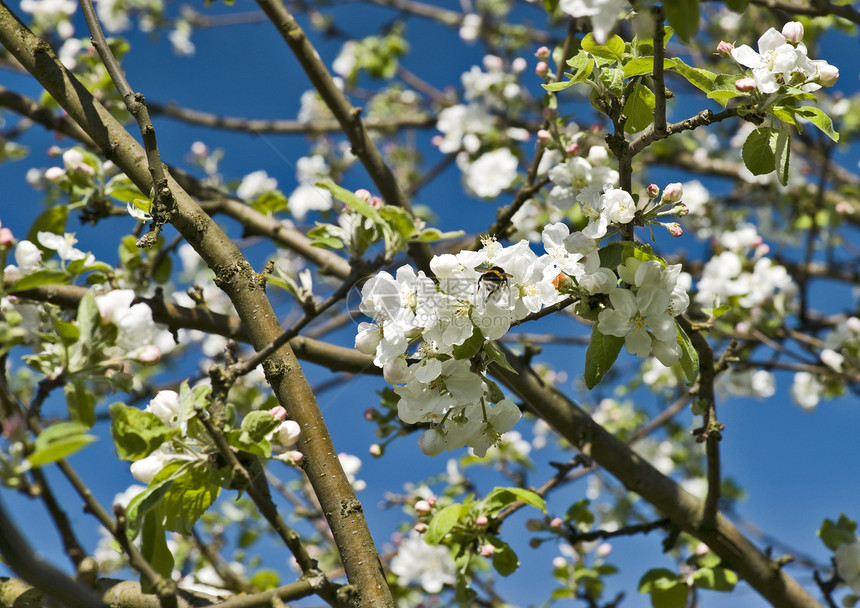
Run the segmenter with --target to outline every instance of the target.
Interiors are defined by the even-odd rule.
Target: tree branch
[[[394,606],[393,601],[360,505],[343,470],[314,396],[294,353],[287,344],[266,361],[264,371],[278,401],[302,428],[302,445],[308,476],[336,539],[348,579],[357,589],[357,605]],[[47,43],[34,35],[0,1],[0,41],[27,71],[31,73],[76,122],[88,133],[107,157],[114,161],[139,188],[148,188],[151,183],[145,152],[138,143],[83,86],[62,66]],[[172,197],[164,203],[171,222],[195,249],[214,272],[216,284],[227,293],[246,327],[252,344],[259,350],[283,332],[259,278],[233,242],[168,174],[168,189]]]

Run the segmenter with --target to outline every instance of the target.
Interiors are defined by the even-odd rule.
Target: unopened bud
[[[8,249],[12,247],[15,243],[14,236],[12,232],[9,228],[3,227],[5,228],[0,228],[0,249]]]
[[[551,520],[549,524],[550,528],[555,529],[559,529],[563,526],[563,521],[560,517],[556,517]]]
[[[655,199],[659,194],[660,190],[658,186],[657,185],[652,183],[647,187],[647,191],[648,195],[651,199]]]
[[[422,499],[417,501],[414,506],[416,512],[420,515],[425,515],[429,513],[432,509],[432,508],[428,501]]]
[[[667,185],[664,189],[661,201],[664,203],[674,203],[680,201],[683,196],[683,187],[681,183],[675,182]]]
[[[274,418],[280,421],[284,421],[286,419],[287,413],[283,406],[278,405],[274,407],[269,410],[269,414]]]
[[[365,420],[369,421],[373,421],[376,417],[376,413],[375,409],[371,408],[369,408],[364,411],[364,416]]]
[[[734,48],[734,44],[724,41],[720,41],[717,47],[717,53],[724,55],[730,55]]]
[[[579,153],[580,147],[579,143],[574,142],[565,147],[565,153],[569,156],[575,156]]]
[[[204,143],[200,141],[196,141],[191,144],[191,153],[197,156],[202,157],[208,156],[209,152],[208,146]]]
[[[840,215],[844,215],[852,213],[853,211],[852,205],[847,201],[843,200],[836,203],[836,204],[834,209],[836,213]]]
[[[679,237],[683,235],[683,230],[678,223],[670,223],[666,224],[666,228],[673,237]]]
[[[736,89],[741,92],[751,92],[756,90],[756,81],[752,78],[743,78],[736,81],[735,84]]]
[[[47,155],[51,157],[56,157],[61,155],[62,154],[62,150],[59,146],[53,145],[55,146],[50,146],[47,151]]]
[[[535,532],[540,531],[544,529],[544,524],[541,520],[537,519],[530,519],[526,521],[525,527],[528,531]]]
[[[287,453],[287,456],[292,463],[296,465],[301,465],[303,458],[303,454],[298,451],[294,450]]]
[[[372,456],[377,458],[383,455],[383,449],[380,444],[374,443],[369,448],[369,452]]]
[[[370,192],[366,189],[362,188],[355,191],[355,194],[358,198],[368,202],[371,200],[372,196]]]
[[[431,507],[436,505],[437,501],[437,499],[435,496],[431,496],[426,499],[428,503]]]
[[[558,117],[558,110],[554,108],[549,107],[545,107],[542,111],[542,117],[547,120],[552,120]]]
[[[547,63],[543,61],[539,61],[535,68],[535,73],[538,77],[542,78],[546,77],[549,71],[549,67]]]
[[[138,354],[138,360],[142,363],[151,365],[157,363],[160,359],[162,354],[161,350],[158,346],[150,344],[141,348]],[[1,229],[0,233],[2,233]]]
[[[537,130],[537,138],[540,143],[544,145],[551,143],[552,139],[552,135],[549,131],[544,129]]]
[[[541,544],[541,540],[537,538],[533,538],[529,540],[529,546],[534,549],[535,549],[539,548]]]
[[[421,522],[414,524],[413,528],[417,533],[422,534],[428,529],[428,525],[425,523]]]
[[[817,80],[819,84],[824,87],[828,87],[834,85],[837,81],[839,77],[839,69],[830,64],[825,64],[818,67],[817,74]]]
[[[546,46],[540,46],[535,53],[536,58],[541,61],[546,61],[550,56],[550,49]]]
[[[528,63],[525,58],[520,57],[516,57],[512,62],[511,66],[514,73],[521,73],[527,69]]]
[[[477,517],[475,521],[476,525],[482,527],[487,525],[489,520],[488,520],[487,516],[481,515]]]
[[[47,180],[55,183],[61,181],[65,177],[66,173],[64,169],[60,167],[55,166],[49,168],[45,170],[44,177]]]
[[[492,545],[488,543],[483,545],[480,550],[481,557],[490,558],[493,554],[495,549]]]
[[[860,334],[860,320],[856,317],[849,317],[845,322],[845,327],[850,331],[857,334]]]
[[[689,208],[682,203],[681,203],[673,207],[672,211],[676,216],[681,217],[685,216],[689,214]]]
[[[804,35],[804,26],[799,22],[793,21],[785,24],[782,29],[782,34],[790,44],[796,45],[801,42]]]
[[[556,556],[552,561],[553,568],[557,570],[563,568],[567,565],[567,561],[564,557],[560,556]]]

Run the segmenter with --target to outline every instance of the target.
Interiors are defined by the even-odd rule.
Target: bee
[[[482,271],[482,275],[478,278],[478,292],[483,291],[486,295],[487,302],[494,296],[501,293],[501,291],[508,288],[509,284],[508,279],[512,276],[504,271],[504,269],[498,266],[489,266],[489,264],[484,264],[475,268],[476,271]]]

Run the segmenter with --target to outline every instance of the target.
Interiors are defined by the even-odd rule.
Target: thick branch
[[[615,477],[630,490],[637,493],[667,516],[674,525],[700,539],[722,558],[726,566],[734,570],[774,606],[808,608],[821,606],[796,581],[779,568],[778,564],[763,554],[724,517],[718,513],[712,526],[703,526],[703,504],[635,453],[629,447],[605,430],[577,405],[543,381],[536,373],[511,354],[505,352],[516,373],[509,372],[495,365],[491,367],[492,374],[523,400],[528,408],[545,420],[572,444],[582,451],[587,451],[591,458]]]
[[[312,391],[291,348],[286,344],[265,363],[265,374],[279,402],[302,428],[300,448],[303,453],[306,472],[334,534],[348,578],[358,589],[357,605],[394,606],[390,593],[359,503],[343,470]],[[145,152],[138,143],[83,86],[62,66],[46,42],[33,35],[9,10],[4,3],[0,3],[0,42],[48,91],[66,111],[92,138],[107,157],[114,161],[140,189],[148,188],[151,183]],[[165,201],[171,222],[183,235],[215,273],[217,283],[229,296],[247,329],[252,343],[258,350],[274,340],[282,330],[263,288],[263,283],[232,241],[168,174],[168,187],[173,199]]]

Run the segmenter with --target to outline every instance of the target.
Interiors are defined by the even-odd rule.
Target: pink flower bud
[[[790,44],[796,45],[801,42],[804,35],[804,26],[799,22],[793,21],[785,24],[782,29],[782,34]]]
[[[380,457],[383,453],[383,447],[379,444],[372,444],[369,448],[369,453],[374,457]]]
[[[432,508],[428,501],[422,499],[417,501],[414,506],[416,513],[420,515],[425,515],[429,513],[432,509]]]
[[[291,461],[296,465],[301,465],[303,459],[303,455],[301,452],[293,450],[293,451],[288,452],[288,456]]]
[[[270,409],[269,412],[272,417],[280,421],[284,421],[286,419],[287,413],[283,406],[278,405]]]
[[[276,429],[273,439],[283,446],[290,446],[295,444],[299,439],[301,432],[301,427],[296,421],[290,420],[284,420]]]
[[[483,545],[480,550],[481,557],[490,558],[493,554],[495,549],[492,545],[488,543]]]
[[[527,69],[528,63],[523,57],[518,57],[513,60],[511,65],[513,72],[517,73],[521,73]]]
[[[156,364],[160,359],[162,354],[160,349],[158,346],[150,344],[143,347],[140,350],[137,357],[140,362],[146,364]]]
[[[552,529],[557,529],[561,528],[563,524],[563,520],[560,517],[556,517],[551,520],[549,524]]]
[[[487,525],[489,520],[486,516],[482,515],[481,515],[476,518],[476,525],[482,527]]]
[[[674,237],[679,237],[683,235],[683,230],[678,223],[670,223],[666,225],[666,227],[670,234]]]
[[[734,48],[734,44],[724,41],[720,41],[717,47],[717,51],[718,53],[726,56],[730,55]]]
[[[428,525],[425,523],[421,522],[414,524],[413,528],[417,533],[422,534],[428,529]]]
[[[537,138],[540,143],[544,145],[549,144],[552,140],[552,134],[548,131],[544,129],[537,130]]]
[[[570,156],[575,156],[579,153],[580,147],[577,142],[574,142],[565,147],[565,153]]]
[[[689,208],[682,203],[677,205],[672,209],[673,213],[679,217],[685,216],[689,214]]]
[[[597,547],[596,552],[597,556],[606,558],[611,552],[612,550],[612,545],[609,543],[602,543]]]
[[[683,195],[683,187],[681,183],[675,182],[676,183],[671,183],[666,186],[663,192],[662,201],[664,203],[674,203],[680,201]]]
[[[549,72],[549,68],[547,62],[541,61],[536,64],[535,70],[535,74],[541,78],[545,78]]]
[[[5,227],[0,229],[0,249],[7,249],[12,247],[15,243],[14,235],[10,229]]]
[[[62,153],[62,149],[58,146],[54,145],[54,146],[49,147],[47,151],[47,155],[51,157],[56,157],[61,155]]]
[[[431,141],[432,145],[437,146],[437,147],[441,145],[445,138],[441,135],[436,135],[431,138]]]
[[[373,408],[369,408],[364,411],[364,416],[365,420],[369,421],[373,421],[376,416],[376,412]]]
[[[436,505],[437,501],[436,497],[435,496],[431,496],[426,499],[428,503],[431,507]]]
[[[856,317],[849,317],[845,322],[845,327],[850,331],[857,334],[860,334],[860,320]]]
[[[359,198],[367,202],[371,200],[372,194],[366,189],[362,188],[355,191],[355,195]]]
[[[541,61],[546,61],[550,56],[550,49],[546,46],[540,46],[535,53],[535,57]]]
[[[44,177],[47,180],[55,183],[61,181],[65,177],[66,173],[64,169],[60,167],[55,166],[49,168],[45,170]]]
[[[553,569],[559,569],[563,568],[567,565],[567,561],[564,557],[560,556],[556,556],[552,561]]]
[[[819,84],[824,87],[833,86],[837,81],[839,77],[839,69],[830,64],[825,64],[818,67],[817,74],[817,80]]]
[[[836,213],[840,215],[844,215],[852,213],[852,208],[851,204],[847,201],[845,200],[837,202],[834,209]]]
[[[208,146],[204,143],[200,141],[196,141],[191,144],[191,150],[192,154],[200,157],[204,157],[209,155],[209,150]]]
[[[736,81],[735,85],[738,91],[745,92],[751,92],[756,90],[756,81],[752,78],[743,78]]]
[[[647,188],[647,191],[648,195],[651,199],[655,199],[658,195],[660,191],[659,187],[655,184],[651,183]]]

